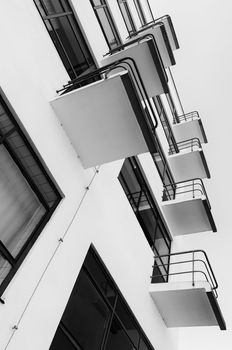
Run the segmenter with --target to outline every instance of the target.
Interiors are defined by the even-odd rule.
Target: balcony
[[[160,17],[149,23],[143,26],[142,28],[147,28],[145,27],[149,26],[154,23],[155,24],[161,22],[164,24],[171,47],[173,51],[178,49],[180,48],[176,34],[171,17],[168,15],[163,15],[165,16]]]
[[[80,159],[84,168],[88,168],[150,151],[152,154],[156,148],[151,128],[147,121],[151,118],[148,108],[144,108],[140,101],[144,98],[137,93],[142,91],[136,88],[136,84],[142,84],[141,80],[133,80],[130,72],[125,69],[119,73],[117,65],[113,64],[99,69],[73,81],[59,91],[64,93],[50,102],[69,139]],[[121,70],[123,62],[119,62]],[[89,83],[95,79],[97,81]],[[145,98],[148,104],[149,100]]]
[[[208,258],[205,252],[201,250],[189,251],[156,256],[149,292],[163,319],[167,327],[188,327],[211,326],[219,326],[221,330],[226,330],[226,325],[217,300],[218,296],[217,292],[218,286],[215,276]],[[167,264],[169,268],[166,278],[167,282],[156,283],[154,282],[159,281],[162,276],[157,268],[164,266],[159,263],[163,260],[168,260]]]
[[[167,82],[168,80],[167,76],[158,48],[154,39],[154,36],[149,34],[130,41],[125,44],[121,45],[114,49],[110,51],[110,55],[106,56],[101,63],[104,65],[112,64],[121,60],[133,67],[133,74],[136,79],[139,74],[147,92],[148,97],[152,97],[166,93],[169,91]]]
[[[153,36],[156,42],[162,61],[165,68],[176,64],[173,52],[167,33],[164,23],[160,22],[156,22],[158,23],[152,23],[140,29],[131,35],[131,37],[135,37],[136,36],[140,37],[149,34]]]
[[[173,131],[174,134],[177,142],[180,142],[189,139],[193,138],[197,138],[199,139],[201,143],[208,143],[207,139],[203,125],[200,117],[199,116],[198,112],[194,111],[180,116],[179,115],[177,121],[176,119],[174,120]]]
[[[179,151],[177,154],[173,145],[170,147],[168,159],[169,164],[175,180],[176,182],[180,182],[192,179],[193,178],[199,178],[203,179],[206,178],[210,178],[210,174],[206,160],[202,148],[200,140],[197,138],[192,138],[192,139],[179,142],[175,143]]]
[[[211,211],[210,203],[203,183],[201,179],[193,179],[185,182],[178,182],[174,184],[164,186],[162,208],[165,217],[170,230],[174,236],[210,231],[216,232],[217,231]]]

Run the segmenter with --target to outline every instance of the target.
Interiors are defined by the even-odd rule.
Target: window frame
[[[44,3],[44,0],[33,0],[36,7],[52,41],[56,49],[65,68],[71,79],[75,79],[82,74],[87,70],[91,70],[97,68],[92,54],[89,48],[85,38],[83,34],[69,0],[60,0],[60,3],[64,10],[63,12],[57,13],[49,14]],[[78,67],[75,68],[74,64],[72,63],[71,58],[67,52],[59,36],[55,30],[52,21],[52,19],[58,18],[57,19],[64,17],[69,21],[69,26],[76,40],[76,42],[85,60],[85,64],[89,67],[79,73],[77,73]],[[49,26],[52,28],[52,32],[56,38],[59,45],[55,42],[49,30]],[[39,3],[45,14],[44,16],[37,3]],[[69,8],[69,12],[64,6],[64,3]],[[62,57],[62,53],[66,60],[66,62]],[[67,67],[67,61],[70,66],[70,68]],[[79,36],[78,39],[77,32]],[[49,25],[47,25],[48,21]]]
[[[4,260],[5,260],[11,265],[11,269],[2,282],[0,286],[0,297],[1,297],[3,293],[9,284],[34,244],[62,199],[62,194],[47,171],[45,166],[40,159],[34,146],[25,131],[23,127],[19,124],[19,120],[16,114],[0,87],[0,104],[5,112],[9,120],[13,126],[13,131],[3,134],[0,126],[0,144],[4,146],[7,151],[31,189],[43,206],[46,212],[35,226],[27,239],[15,257],[13,257],[9,250],[6,247],[0,239],[0,254]],[[52,190],[56,198],[52,205],[49,207],[49,201],[46,202],[46,198],[26,168],[21,161],[17,154],[13,149],[11,145],[9,148],[8,138],[10,138],[15,131],[17,133],[33,159]],[[0,298],[0,302],[4,301]]]
[[[144,11],[143,10],[142,6],[140,2],[140,0],[133,0],[134,2],[135,7],[137,11],[138,16],[142,27],[146,25],[147,23],[147,22]]]
[[[132,16],[128,5],[127,0],[117,0],[118,5],[122,16],[126,27],[129,35],[130,35],[136,32],[137,30]],[[125,15],[122,9],[122,6],[124,6],[124,9],[127,15],[127,20],[125,19]],[[128,27],[128,22],[129,22],[132,29],[130,30]]]
[[[106,0],[100,0],[101,4],[100,5],[96,5],[94,4],[94,0],[90,0],[90,2],[91,4],[97,19],[100,26],[105,39],[108,46],[110,50],[122,44],[122,42],[115,24],[113,18]],[[107,20],[115,41],[113,44],[108,41],[107,35],[101,20],[98,14],[98,10],[103,8],[104,10],[105,16]]]

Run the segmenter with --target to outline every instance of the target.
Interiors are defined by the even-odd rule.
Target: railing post
[[[194,275],[194,269],[195,265],[194,267],[195,263],[194,258],[195,253],[193,250],[193,254],[192,267],[192,286],[194,287],[195,286]]]
[[[195,193],[194,180],[193,181],[193,198],[195,198]]]

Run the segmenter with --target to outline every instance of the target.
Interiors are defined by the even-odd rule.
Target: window
[[[132,17],[127,3],[127,0],[118,0],[118,4],[123,18],[129,35],[135,32],[136,30],[136,28]]]
[[[171,245],[171,241],[166,228],[150,190],[141,170],[138,162],[134,156],[125,160],[119,175],[119,180],[136,216],[139,222],[147,240],[156,255],[170,254]],[[161,278],[162,279],[166,280],[168,272],[168,258],[163,258],[158,261]]]
[[[110,50],[116,47],[121,44],[121,41],[118,33],[113,20],[112,16],[110,12],[107,4],[105,0],[90,0],[94,10],[100,26],[102,30]]]
[[[116,350],[120,349],[127,350],[154,350],[143,332],[141,328],[117,287],[102,262],[93,248],[91,247],[87,255],[72,292],[58,327],[49,350]]]
[[[71,79],[74,79],[84,72],[93,70],[96,67],[90,52],[80,29],[68,0],[34,0],[46,27],[64,65]]]
[[[143,9],[141,5],[140,0],[134,0],[134,2],[139,18],[142,26],[143,26],[147,23]]]
[[[60,201],[61,197],[45,170],[38,157],[14,118],[10,109],[6,103],[4,98],[0,94],[0,166],[1,170],[0,177],[0,196],[1,200],[0,213],[1,220],[0,225],[0,295],[2,293],[10,281],[51,215]]]

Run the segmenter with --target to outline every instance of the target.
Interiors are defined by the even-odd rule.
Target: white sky
[[[180,45],[180,49],[175,54],[177,64],[172,70],[181,98],[186,113],[196,110],[200,113],[205,129],[209,143],[203,147],[211,174],[211,178],[204,181],[207,190],[218,231],[217,233],[203,233],[179,239],[190,249],[197,248],[206,250],[211,262],[219,284],[219,303],[226,321],[228,330],[222,331],[215,327],[194,328],[181,330],[182,338],[182,345],[181,350],[200,350],[205,349],[216,350],[221,349],[225,350],[232,349],[232,274],[230,270],[232,266],[232,233],[231,224],[232,212],[231,208],[232,188],[231,174],[232,170],[232,55],[232,0],[227,0],[150,0],[155,18],[165,14],[171,15]]]

